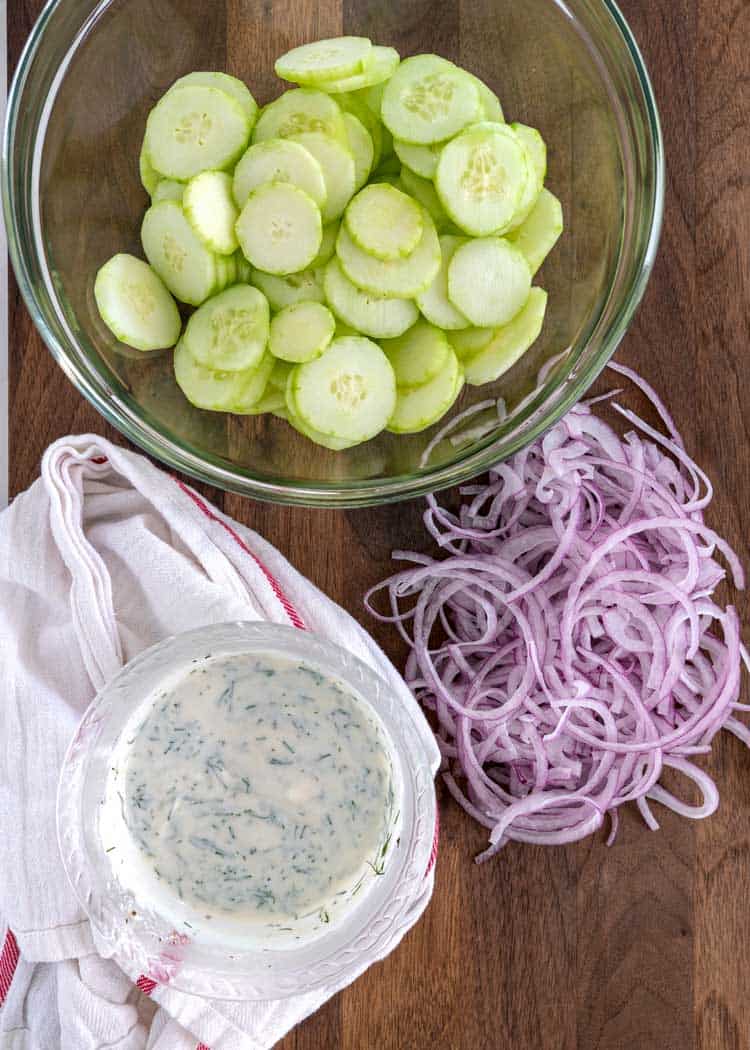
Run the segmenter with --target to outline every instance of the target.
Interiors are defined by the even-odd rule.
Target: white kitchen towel
[[[258,1003],[211,1002],[178,992],[143,975],[128,974],[96,954],[91,928],[67,883],[58,854],[55,827],[55,799],[59,767],[79,719],[98,689],[129,659],[163,637],[209,623],[259,619],[309,628],[326,636],[372,665],[415,712],[428,762],[435,772],[440,761],[435,742],[409,691],[381,650],[354,620],[291,567],[280,553],[255,533],[225,517],[182,482],[160,471],[144,458],[90,434],[59,440],[44,455],[41,478],[0,514],[0,830],[4,841],[0,874],[0,938],[7,926],[0,964],[0,1050],[97,1050],[104,1047],[132,1050],[264,1050],[358,974],[355,970],[336,986],[289,1000]],[[411,921],[416,921],[430,900],[433,878],[431,870],[413,906]]]

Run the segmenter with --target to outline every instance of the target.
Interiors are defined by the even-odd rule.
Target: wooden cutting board
[[[442,831],[434,899],[423,920],[387,960],[371,970],[283,1041],[282,1050],[501,1050],[746,1050],[750,1045],[750,754],[733,736],[723,735],[706,764],[721,789],[722,806],[713,818],[697,825],[660,810],[662,831],[651,834],[631,811],[624,814],[617,843],[608,850],[601,835],[571,848],[547,849],[512,844],[491,863],[477,868],[472,861],[485,836],[446,796],[441,798]],[[644,52],[661,108],[670,171],[662,249],[643,306],[617,357],[635,367],[663,393],[692,452],[717,484],[710,520],[750,565],[750,324],[750,187],[747,174],[750,157],[750,3],[735,0],[620,0]],[[423,544],[420,502],[345,513],[274,507],[203,489],[224,511],[258,530],[281,549],[301,571],[363,622],[396,661],[401,657],[392,633],[363,618],[363,591],[388,572],[391,548]],[[44,447],[63,434],[89,430],[122,441],[66,380],[42,344],[10,278],[10,489],[17,494],[35,479]],[[473,0],[402,0],[398,34],[423,50],[426,25],[436,51],[449,46]],[[264,17],[278,14],[313,36],[342,32],[341,0],[299,0],[263,0]],[[8,0],[9,67],[12,71],[43,0]],[[359,1],[343,0],[343,31]],[[750,622],[750,603],[740,599],[740,615]]]

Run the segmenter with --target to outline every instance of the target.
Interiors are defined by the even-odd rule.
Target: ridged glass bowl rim
[[[601,320],[605,302],[591,330],[570,355],[568,373],[561,382],[554,372],[513,416],[510,432],[488,437],[450,463],[422,471],[380,479],[332,483],[289,480],[268,480],[225,467],[215,454],[197,454],[151,425],[127,404],[114,398],[103,375],[90,365],[85,368],[69,351],[64,341],[51,326],[34,288],[33,264],[38,263],[48,288],[51,284],[44,254],[22,236],[19,207],[27,207],[24,196],[34,192],[34,186],[15,186],[11,163],[29,74],[43,43],[46,29],[55,12],[70,0],[48,0],[29,36],[9,90],[2,153],[2,194],[10,257],[22,295],[35,324],[56,361],[75,386],[114,427],[156,459],[196,479],[228,491],[270,502],[323,507],[362,507],[408,499],[455,485],[486,470],[491,464],[506,459],[546,431],[575,404],[600,374],[626,333],[644,293],[656,257],[662,225],[665,187],[665,161],[660,119],[648,71],[629,26],[614,0],[586,0],[608,15],[624,49],[623,58],[629,58],[642,95],[648,133],[648,163],[651,174],[650,192],[642,205],[647,235],[634,234],[637,249],[633,277],[601,338],[601,344],[590,360],[581,361]],[[60,68],[63,70],[84,35],[113,0],[101,0],[85,18]],[[46,98],[41,120],[35,128],[32,149],[38,163],[54,96]],[[37,241],[41,242],[39,208],[31,197],[30,206]],[[61,79],[59,69],[52,86],[56,89]],[[567,10],[564,0],[554,0],[557,6]]]

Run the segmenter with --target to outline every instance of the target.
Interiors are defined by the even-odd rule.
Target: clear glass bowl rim
[[[36,294],[32,271],[36,262],[46,271],[46,262],[24,238],[17,206],[25,191],[14,185],[12,160],[28,77],[44,41],[45,30],[58,9],[69,0],[48,0],[33,28],[19,60],[8,95],[6,120],[2,146],[2,197],[9,253],[21,294],[39,333],[62,370],[99,413],[127,438],[161,462],[198,480],[226,491],[273,503],[325,507],[364,507],[408,499],[456,485],[483,472],[494,463],[506,459],[548,430],[575,404],[600,374],[624,337],[643,296],[657,254],[663,218],[666,174],[662,129],[652,84],[643,57],[627,22],[614,0],[584,0],[605,12],[620,37],[642,96],[647,122],[651,192],[644,209],[648,229],[629,288],[612,317],[597,352],[579,368],[588,343],[579,347],[564,382],[548,381],[540,389],[537,396],[511,418],[515,428],[506,435],[488,438],[453,462],[415,473],[371,480],[350,480],[344,483],[272,481],[227,469],[215,455],[200,455],[164,435],[126,405],[111,398],[104,378],[95,368],[82,366],[69,352],[63,339],[52,328]],[[100,0],[85,21],[90,24],[112,0]],[[35,150],[40,130],[38,124],[34,130]]]

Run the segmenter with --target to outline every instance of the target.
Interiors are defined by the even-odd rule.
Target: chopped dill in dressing
[[[320,923],[328,923],[366,878],[381,874],[395,821],[393,772],[384,733],[373,712],[341,683],[281,654],[214,657],[197,663],[167,689],[156,694],[123,756],[119,778],[122,817],[132,843],[161,885],[196,913],[274,926],[318,913]]]

